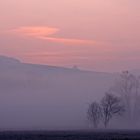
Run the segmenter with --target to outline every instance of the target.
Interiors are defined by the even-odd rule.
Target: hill
[[[23,63],[16,59],[3,56],[0,56],[0,117],[0,128],[3,129],[53,129],[74,129],[85,128],[87,127],[86,112],[87,107],[90,102],[101,97],[106,91],[110,86],[115,78],[116,74],[87,71],[85,71],[73,68],[66,68],[53,66],[33,64],[29,64]]]

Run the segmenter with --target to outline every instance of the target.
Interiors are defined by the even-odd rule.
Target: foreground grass
[[[24,132],[26,131],[4,132],[0,132],[0,140],[140,140],[140,131],[123,131],[119,130],[109,131],[105,131],[101,130],[103,131],[89,131],[91,132],[83,131],[32,131]]]

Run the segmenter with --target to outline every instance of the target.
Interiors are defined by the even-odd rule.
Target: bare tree
[[[137,113],[139,94],[138,96],[140,86],[139,77],[136,77],[136,76],[132,74],[127,71],[124,71],[120,76],[120,77],[113,87],[111,89],[112,92],[115,93],[119,94],[123,100],[126,108],[126,114],[127,112],[126,116],[130,119],[130,118],[133,119],[133,118]]]
[[[97,128],[100,122],[101,118],[101,109],[100,105],[96,102],[93,102],[93,103],[89,105],[88,112],[87,113],[89,121],[91,121],[93,124],[95,129],[96,128]]]
[[[124,111],[124,104],[123,106],[121,98],[118,97],[112,94],[108,93],[106,93],[104,97],[103,97],[101,101],[102,117],[103,123],[105,127],[105,129],[108,125],[110,121],[113,117],[117,115],[121,115]]]

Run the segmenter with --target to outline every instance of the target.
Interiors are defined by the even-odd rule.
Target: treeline
[[[124,118],[125,122],[129,123],[129,125],[135,125],[140,119],[140,77],[136,76],[132,74],[125,70],[115,82],[111,88],[106,92],[104,96],[99,102],[95,101],[90,104],[87,113],[88,119],[93,125],[96,129],[101,123],[103,124],[105,128],[107,128],[111,120],[115,117],[120,117]]]

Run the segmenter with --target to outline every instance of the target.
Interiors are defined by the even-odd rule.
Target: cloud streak
[[[59,29],[55,28],[48,27],[36,26],[27,26],[23,27],[18,27],[20,28],[10,30],[11,32],[26,36],[30,36],[40,38],[38,37],[43,37],[52,35],[59,31]]]
[[[15,33],[19,35],[27,36],[36,38],[49,41],[52,42],[53,42],[69,45],[95,45],[96,43],[96,41],[90,40],[79,39],[69,38],[51,37],[54,35],[61,30],[57,28],[48,27],[44,26],[26,26],[24,27],[20,27],[16,29],[10,30],[10,32]]]

